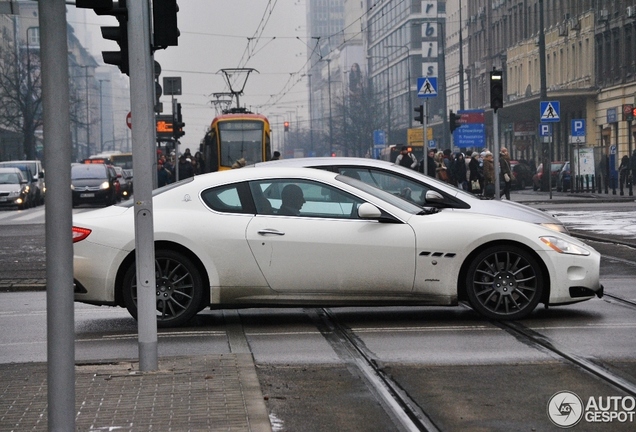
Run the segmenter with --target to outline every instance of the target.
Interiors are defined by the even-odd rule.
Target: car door
[[[285,179],[252,182],[250,186],[257,202],[261,199],[258,195],[263,194],[269,201],[273,210],[258,214],[250,221],[246,235],[253,254],[268,283],[273,290],[283,293],[350,293],[360,295],[367,293],[371,295],[411,292],[413,290],[416,258],[414,232],[408,224],[388,223],[359,219],[357,215],[357,208],[363,201],[345,192],[325,184],[310,181]],[[304,201],[298,215],[290,216],[275,214],[282,204],[281,196],[283,189],[290,183],[297,185],[303,191]]]

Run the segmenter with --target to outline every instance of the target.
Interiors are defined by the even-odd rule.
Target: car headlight
[[[588,256],[590,253],[587,249],[563,239],[557,237],[549,236],[544,236],[539,238],[548,246],[554,250],[559,253],[567,254]]]
[[[541,223],[540,226],[558,232],[566,234],[570,234],[566,227],[562,224],[554,223]]]
[[[100,189],[107,189],[111,186],[110,185],[108,181],[106,181],[101,184],[100,185]]]

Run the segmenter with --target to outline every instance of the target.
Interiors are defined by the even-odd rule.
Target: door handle
[[[285,235],[285,233],[272,229],[263,229],[256,232],[260,235],[276,235],[281,236]]]

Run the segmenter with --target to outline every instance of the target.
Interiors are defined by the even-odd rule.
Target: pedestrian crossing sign
[[[418,97],[425,98],[436,97],[438,93],[437,81],[437,77],[421,77],[417,79]]]
[[[540,101],[540,122],[560,122],[560,101]]]

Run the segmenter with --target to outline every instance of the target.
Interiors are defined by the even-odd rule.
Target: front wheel
[[[169,250],[158,250],[155,254],[155,268],[156,286],[154,291],[156,306],[157,326],[162,327],[173,327],[185,324],[200,310],[203,296],[203,285],[200,273],[192,261],[180,253]],[[132,316],[137,320],[137,304],[138,298],[135,263],[133,263],[127,271],[123,281],[123,293],[125,305]]]
[[[479,313],[491,319],[502,320],[520,319],[529,315],[535,308],[541,299],[543,290],[543,283],[541,267],[535,258],[528,252],[518,247],[510,245],[489,247],[477,255],[469,267],[466,278],[466,285],[467,293],[471,306]]]

